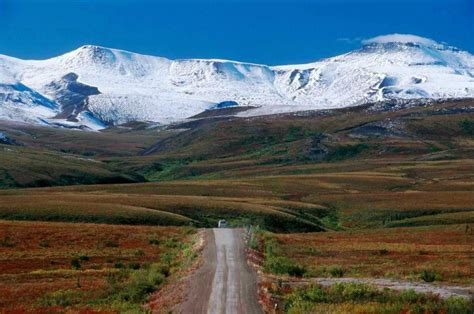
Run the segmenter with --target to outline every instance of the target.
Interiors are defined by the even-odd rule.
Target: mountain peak
[[[86,52],[91,54],[106,53],[128,54],[138,54],[133,52],[124,50],[97,45],[93,45],[87,44],[89,45],[84,45],[72,51],[73,52],[80,53],[84,53]]]
[[[84,45],[80,47],[76,50],[87,50],[104,49],[109,49],[107,48],[102,46],[96,45]]]
[[[0,106],[0,118],[15,119],[19,121],[31,121],[33,116],[40,123],[67,112],[64,99],[72,100],[78,114],[86,111],[99,120],[120,123],[131,121],[152,121],[164,124],[181,120],[227,101],[255,108],[239,115],[258,115],[322,109],[339,108],[386,100],[441,99],[474,97],[474,56],[467,52],[457,50],[429,39],[413,35],[392,34],[365,40],[363,48],[349,53],[307,64],[280,66],[268,66],[218,60],[189,59],[172,61],[168,59],[92,45],[86,45],[61,56],[41,61],[0,58],[0,93],[0,101],[7,99],[7,105]],[[94,92],[78,98],[85,86],[89,86]],[[51,88],[52,83],[59,82],[68,88]],[[95,126],[84,112],[84,123]],[[11,82],[10,78],[21,78],[21,85]],[[76,83],[81,85],[78,94]],[[54,107],[49,101],[54,101]]]
[[[370,45],[375,44],[379,45],[392,44],[416,44],[426,46],[435,46],[439,45],[437,42],[431,39],[415,35],[409,34],[401,34],[395,33],[393,34],[383,35],[364,40],[362,42],[363,45]]]
[[[73,57],[94,63],[109,64],[115,62],[115,55],[112,49],[107,48],[99,46],[89,45],[85,45],[73,51],[72,54],[75,56]]]
[[[87,66],[97,67],[95,66],[104,67],[111,67],[116,63],[117,59],[114,49],[99,46],[89,45],[84,45],[72,51],[57,57],[50,59],[51,62],[59,61],[63,66],[76,68],[89,67]]]

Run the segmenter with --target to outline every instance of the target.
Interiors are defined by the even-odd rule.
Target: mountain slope
[[[474,97],[474,58],[470,53],[427,39],[411,35],[387,35],[365,41],[361,49],[339,56],[304,65],[270,66],[222,60],[174,60],[137,54],[125,51],[94,46],[85,46],[61,56],[42,61],[28,61],[0,55],[0,119],[78,127],[82,125],[94,129],[104,128],[108,125],[124,123],[130,121],[151,121],[165,124],[185,119],[224,102],[247,106],[258,107],[238,114],[247,116],[320,109],[339,108],[392,99],[441,99]]]

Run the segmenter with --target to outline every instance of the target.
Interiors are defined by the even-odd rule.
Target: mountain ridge
[[[149,121],[167,124],[179,121],[216,107],[223,102],[233,102],[240,106],[257,107],[246,111],[238,112],[238,116],[248,116],[312,110],[340,108],[387,100],[434,99],[467,98],[474,97],[474,56],[468,52],[424,38],[412,35],[391,34],[364,41],[361,48],[341,55],[305,64],[273,66],[219,59],[180,59],[174,60],[93,45],[86,45],[65,54],[45,60],[23,60],[0,55],[0,119],[69,127],[84,127],[98,130],[111,125],[135,121]],[[96,91],[83,94],[69,90],[71,86]],[[59,83],[74,77],[73,85]],[[24,90],[18,90],[17,85],[25,86]]]

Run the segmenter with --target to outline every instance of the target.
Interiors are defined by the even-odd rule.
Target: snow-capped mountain
[[[205,59],[173,60],[95,46],[85,46],[61,56],[41,61],[23,60],[0,55],[0,119],[76,127],[83,126],[94,129],[101,129],[108,125],[134,121],[152,121],[165,124],[191,117],[222,102],[257,107],[239,114],[247,116],[320,109],[338,108],[391,99],[440,99],[474,97],[474,56],[467,52],[419,36],[394,34],[374,38],[363,42],[362,48],[342,55],[303,65],[270,66],[222,60]]]

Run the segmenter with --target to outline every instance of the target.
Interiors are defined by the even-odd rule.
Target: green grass
[[[256,248],[269,257],[268,261],[284,261],[286,265],[298,265],[305,269],[303,276],[308,278],[317,277],[325,277],[386,278],[419,282],[423,281],[427,282],[431,281],[442,282],[446,284],[470,284],[472,280],[470,276],[470,239],[472,231],[471,226],[464,224],[459,225],[448,225],[396,228],[380,228],[331,232],[279,234],[269,233],[263,238],[266,248],[261,245]],[[272,263],[267,269],[270,273],[276,268]]]
[[[331,162],[335,162],[340,161],[351,158],[353,158],[360,154],[365,150],[369,149],[369,145],[362,143],[361,143],[354,145],[350,145],[338,146],[328,155],[326,159]]]
[[[0,145],[0,188],[32,187],[66,185],[104,183],[125,183],[142,181],[142,178],[138,175],[119,172],[102,162],[80,156],[22,147],[13,147]]]
[[[43,296],[37,301],[39,305],[47,307],[68,307],[77,304],[81,302],[85,296],[83,292],[78,291],[74,290],[59,290],[54,292],[47,294]]]
[[[115,263],[115,271],[109,271],[107,275],[107,279],[105,287],[101,287],[98,291],[64,290],[58,290],[40,297],[37,302],[38,306],[71,308],[80,308],[89,307],[101,309],[111,309],[118,312],[137,313],[146,313],[149,311],[143,307],[152,293],[160,289],[162,285],[166,283],[170,275],[180,269],[189,265],[196,256],[193,252],[192,246],[193,242],[180,242],[173,238],[168,238],[164,246],[167,250],[159,256],[158,261],[151,263],[139,263],[133,262],[129,263],[127,268],[122,262]],[[80,258],[74,258],[71,262],[71,267],[76,270],[81,269]]]
[[[331,266],[328,271],[329,273],[332,277],[336,277],[338,278],[343,277],[345,272],[343,268],[339,266]]]
[[[412,313],[462,313],[469,314],[474,309],[472,301],[458,297],[451,297],[445,300],[442,300],[432,295],[415,292],[414,290],[407,290],[399,292],[387,289],[381,290],[367,284],[361,283],[337,283],[329,287],[324,288],[320,286],[314,285],[294,290],[293,292],[285,296],[285,312],[290,313],[301,313],[309,312],[314,313],[337,312],[345,313],[352,312],[377,313],[399,313],[405,311]]]
[[[8,204],[0,204],[0,219],[17,220],[61,221],[64,222],[84,222],[95,223],[118,224],[143,225],[187,225],[193,221],[189,218],[177,214],[161,211],[138,207],[114,204],[87,203],[58,201],[45,201],[42,203],[28,203],[12,205]]]
[[[470,105],[470,100],[455,102],[448,102],[436,105],[437,112],[431,107],[418,107],[392,112],[372,112],[355,108],[332,111],[323,115],[263,117],[248,119],[233,119],[229,121],[213,120],[193,126],[184,131],[145,128],[137,123],[121,128],[116,127],[102,132],[82,132],[33,126],[13,126],[0,123],[0,129],[25,147],[3,146],[0,156],[0,185],[11,187],[44,186],[149,180],[156,181],[203,177],[238,177],[242,175],[242,168],[253,170],[265,165],[288,165],[316,163],[322,159],[313,159],[314,148],[318,146],[328,149],[329,153],[322,160],[337,164],[346,160],[357,160],[366,157],[407,159],[432,154],[434,149],[450,153],[443,158],[472,158],[472,146],[465,136],[472,133],[472,113],[450,114],[440,114],[441,109],[456,110]],[[407,137],[382,139],[375,137],[361,139],[352,136],[351,131],[358,126],[389,119],[406,126]],[[140,156],[145,149],[158,142],[158,150],[154,155]],[[412,120],[411,114],[420,118]]]
[[[474,120],[467,118],[465,118],[459,122],[459,124],[464,134],[471,136],[474,136]]]
[[[79,193],[69,192],[63,193],[60,188],[53,199],[49,193],[44,194],[40,189],[34,194],[4,195],[0,204],[0,218],[14,220],[74,221],[85,222],[127,224],[143,224],[176,225],[191,224],[201,227],[215,227],[219,219],[227,219],[235,226],[242,226],[250,224],[259,225],[267,229],[277,231],[318,231],[323,229],[317,215],[324,215],[324,208],[316,205],[254,198],[245,199],[201,196],[185,196],[137,194],[105,193]]]
[[[474,208],[473,210],[464,212],[460,212],[446,213],[431,215],[424,215],[412,218],[400,219],[386,224],[387,227],[409,227],[422,226],[437,225],[460,224],[474,224]]]
[[[37,302],[38,306],[51,307],[61,307],[65,308],[72,307],[92,306],[107,307],[120,312],[147,313],[143,306],[150,294],[158,290],[165,282],[170,273],[169,266],[158,263],[153,263],[143,268],[132,267],[128,269],[118,266],[119,272],[109,272],[107,279],[107,285],[104,290],[98,297],[94,297],[90,292],[86,294],[85,292],[76,290],[59,290],[45,295],[39,298]]]
[[[420,274],[420,279],[421,279],[426,282],[432,282],[442,280],[442,276],[436,272],[432,270],[428,270],[424,269]]]
[[[286,257],[281,255],[281,249],[277,242],[267,235],[260,233],[253,236],[261,237],[263,238],[264,248],[264,252],[265,260],[263,266],[263,270],[266,272],[275,274],[280,275],[287,275],[297,277],[302,277],[307,272],[306,268],[296,263],[290,259]]]

